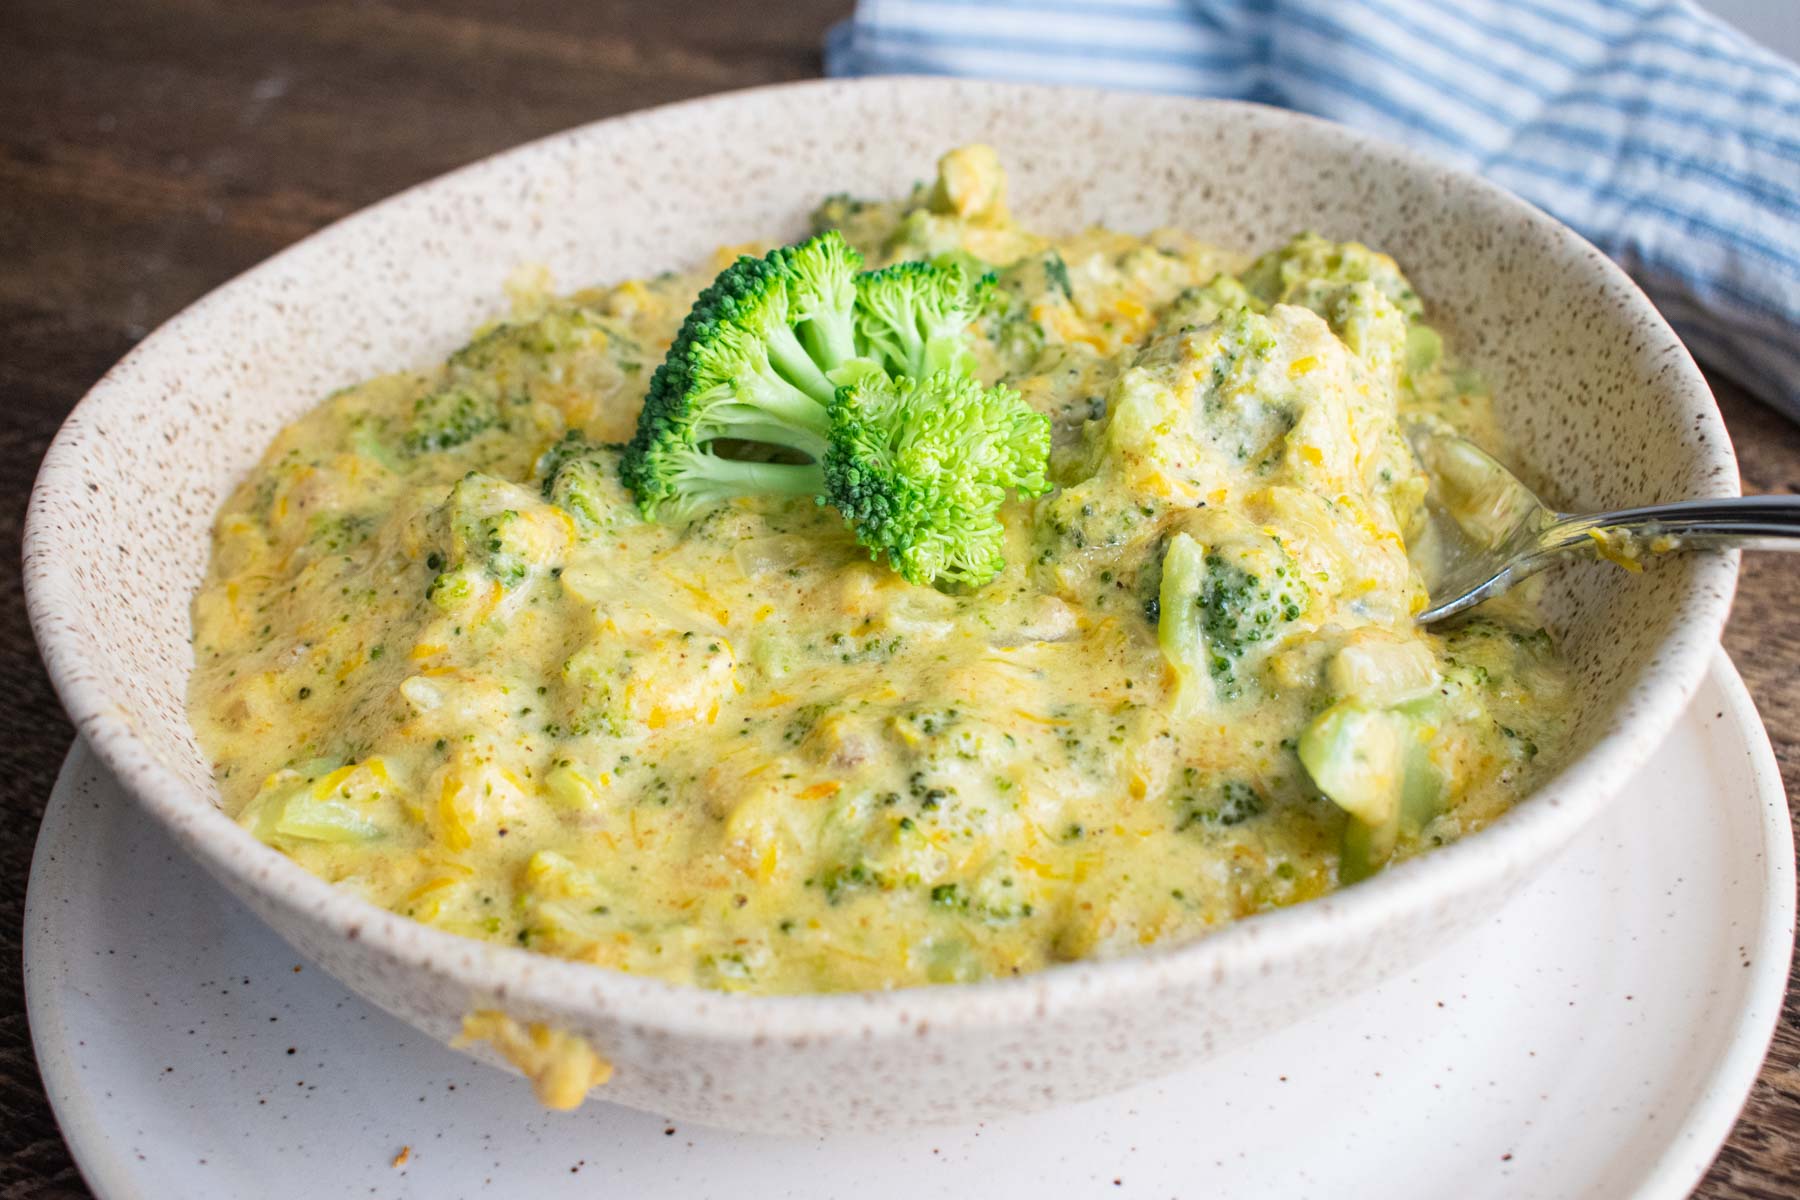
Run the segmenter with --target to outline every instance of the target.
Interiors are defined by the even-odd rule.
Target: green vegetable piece
[[[1318,788],[1338,806],[1366,824],[1378,827],[1397,821],[1404,775],[1408,722],[1387,710],[1371,710],[1353,702],[1338,702],[1314,719],[1301,734],[1297,747],[1299,758]]]
[[[1302,618],[1310,602],[1310,591],[1282,548],[1272,540],[1257,553],[1246,547],[1204,549],[1187,533],[1177,533],[1165,552],[1158,604],[1159,644],[1178,677],[1177,711],[1184,715],[1194,713],[1209,696],[1220,701],[1240,696],[1246,682],[1244,661],[1254,649],[1268,647],[1294,622]]]
[[[993,286],[986,276],[972,284],[961,270],[914,262],[858,276],[859,256],[833,231],[760,259],[742,258],[702,293],[652,382],[635,437],[624,451],[619,473],[647,518],[690,519],[704,507],[742,495],[811,496],[839,507],[864,545],[915,583],[981,586],[1002,569],[1000,507],[1009,488],[1031,496],[1047,490],[1048,422],[1005,388],[983,388],[975,378],[966,329]],[[715,444],[722,440],[761,443],[790,461],[725,456]]]
[[[824,496],[852,523],[859,541],[914,583],[982,586],[1004,569],[1004,530],[997,515],[1008,488],[1030,496],[1048,491],[1049,422],[1006,387],[984,388],[972,378],[945,371],[920,381],[871,376],[841,390],[832,408],[833,434],[823,467]]]
[[[866,355],[880,363],[890,375],[921,379],[948,369],[972,376],[975,364],[967,336],[968,325],[986,304],[994,285],[992,275],[978,276],[973,284],[960,267],[945,267],[909,260],[857,276],[857,327]]]
[[[260,841],[275,845],[285,840],[309,842],[344,843],[370,841],[383,836],[383,829],[336,789],[319,796],[319,787],[312,779],[296,778],[284,784],[266,789],[255,798],[239,819]]]
[[[777,249],[763,258],[742,257],[701,293],[651,382],[634,436],[620,462],[620,475],[648,519],[689,520],[705,507],[731,497],[770,491],[793,496],[815,491],[818,477],[812,466],[739,461],[716,453],[711,444],[720,439],[764,443],[816,461],[824,453],[830,422],[828,408],[840,384],[865,370],[856,360],[855,275],[861,256],[833,230],[795,246]]]
[[[1332,303],[1354,284],[1367,283],[1383,294],[1409,321],[1418,321],[1423,310],[1416,291],[1391,258],[1357,242],[1334,242],[1315,233],[1301,233],[1282,246],[1259,257],[1241,277],[1246,290],[1266,304],[1296,304],[1313,309],[1330,320]]]
[[[1205,668],[1206,654],[1198,606],[1194,603],[1203,579],[1205,552],[1198,542],[1186,533],[1177,533],[1168,544],[1162,563],[1162,576],[1159,594],[1158,641],[1165,658],[1177,674],[1177,714],[1186,715],[1198,709],[1207,689]]]
[[[1353,701],[1339,701],[1315,718],[1299,737],[1297,751],[1302,764],[1321,793],[1349,814],[1341,855],[1340,879],[1349,884],[1374,874],[1392,858],[1400,833],[1415,835],[1442,811],[1444,779],[1430,757],[1430,700],[1373,710]]]
[[[1443,348],[1441,336],[1431,327],[1421,324],[1413,324],[1407,330],[1405,346],[1407,374],[1414,379],[1429,372],[1442,358]]]
[[[588,441],[579,430],[571,430],[540,457],[537,467],[543,497],[570,514],[581,532],[589,535],[611,528],[629,507],[616,499],[619,447],[597,445]]]
[[[415,402],[413,414],[402,441],[405,452],[412,455],[451,449],[463,445],[481,434],[504,425],[501,408],[497,396],[468,386],[449,385],[428,393]]]
[[[485,588],[483,578],[497,581],[508,589],[518,588],[532,576],[537,553],[519,508],[536,503],[532,493],[503,480],[472,471],[454,486],[441,510],[448,535],[440,544],[444,550],[427,558],[427,566],[437,572],[428,593],[433,603],[449,612]]]

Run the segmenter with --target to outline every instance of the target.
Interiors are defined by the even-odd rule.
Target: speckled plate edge
[[[1761,813],[1764,901],[1750,968],[1752,976],[1728,1052],[1716,1064],[1700,1098],[1646,1175],[1639,1194],[1645,1197],[1686,1197],[1698,1185],[1730,1134],[1759,1075],[1783,1009],[1794,951],[1797,895],[1794,831],[1784,782],[1763,722],[1745,683],[1726,652],[1720,648],[1708,671],[1725,696],[1727,721],[1739,731],[1749,751],[1751,781]]]
[[[1731,1130],[1758,1075],[1782,1009],[1793,948],[1796,915],[1794,837],[1783,783],[1761,719],[1739,673],[1721,649],[1708,670],[1725,698],[1724,726],[1748,749],[1749,795],[1737,798],[1760,808],[1763,903],[1755,939],[1746,949],[1753,963],[1743,1004],[1736,1010],[1729,1050],[1698,1088],[1699,1097],[1679,1122],[1671,1123],[1664,1152],[1647,1166],[1634,1193],[1640,1200],[1676,1200],[1687,1196],[1705,1174]],[[25,916],[25,993],[34,1049],[49,1099],[83,1178],[101,1200],[167,1200],[143,1191],[130,1159],[108,1134],[105,1118],[74,1080],[77,1066],[60,1032],[60,1003],[32,966],[44,953],[39,947],[49,925],[41,910],[51,889],[41,885],[52,869],[41,833],[32,864]],[[53,794],[67,788],[81,749],[79,741],[70,751],[54,785]]]

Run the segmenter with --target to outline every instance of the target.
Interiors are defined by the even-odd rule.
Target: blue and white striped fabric
[[[1700,358],[1800,419],[1800,69],[1682,0],[860,0],[853,18],[832,30],[825,53],[829,74],[922,73],[1144,89],[1262,101],[1340,120],[1485,175],[1561,218],[1619,261],[1642,285]]]

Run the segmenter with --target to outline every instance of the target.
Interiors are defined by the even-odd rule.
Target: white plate
[[[1684,1197],[1726,1136],[1758,1071],[1780,1007],[1794,935],[1794,851],[1786,801],[1766,737],[1741,680],[1721,652],[1689,712],[1613,812],[1479,931],[1410,974],[1270,1038],[1173,1077],[1098,1101],[998,1124],[876,1138],[771,1139],[668,1124],[656,1117],[594,1102],[574,1116],[542,1113],[520,1080],[480,1067],[365,1004],[310,966],[175,851],[80,744],[64,766],[39,836],[26,911],[25,984],[36,1051],[57,1116],[84,1175],[104,1200],[378,1197],[821,1197],[1276,1196],[1280,1197]]]

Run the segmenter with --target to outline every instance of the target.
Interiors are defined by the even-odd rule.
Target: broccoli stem
[[[816,458],[823,454],[830,431],[829,410],[807,393],[774,373],[746,375],[737,380],[740,392],[731,399],[707,407],[694,433],[698,441],[721,437],[760,441],[793,448]]]
[[[829,405],[836,391],[836,387],[793,331],[784,325],[775,324],[766,332],[767,352],[770,361],[782,378],[816,402],[823,418],[823,406]],[[828,362],[834,367],[854,354],[853,347],[851,353]]]
[[[829,442],[826,437],[760,416],[751,411],[741,419],[732,419],[707,428],[703,432],[704,439],[726,438],[761,443],[796,450],[818,460],[826,451]]]
[[[827,364],[826,370],[831,370],[857,356],[854,321],[849,310],[826,317],[815,314],[800,327],[800,336],[813,362]],[[828,394],[824,402],[831,400]]]
[[[729,459],[713,454],[696,454],[689,461],[684,490],[693,500],[704,503],[757,494],[792,496],[817,495],[823,488],[822,468],[815,464],[785,464]]]

